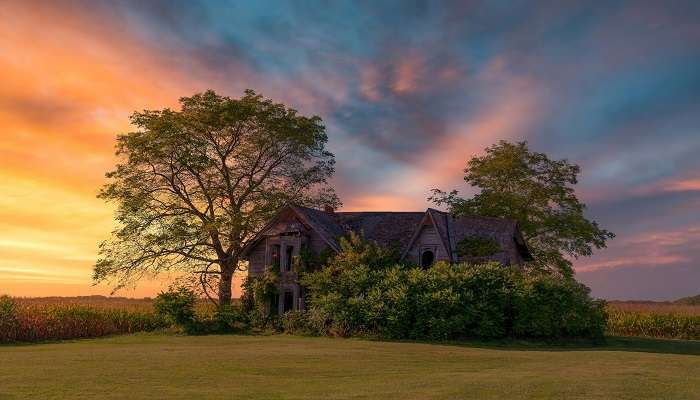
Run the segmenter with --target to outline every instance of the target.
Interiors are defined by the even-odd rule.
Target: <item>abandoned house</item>
[[[248,272],[250,276],[260,276],[268,265],[278,269],[280,274],[278,295],[271,306],[273,312],[281,313],[292,310],[304,308],[304,293],[298,282],[293,266],[294,257],[299,256],[302,247],[317,255],[325,251],[341,251],[337,240],[351,231],[364,234],[366,239],[375,241],[382,246],[399,246],[401,261],[427,268],[436,261],[463,262],[497,261],[505,265],[519,265],[531,258],[522,236],[515,221],[488,217],[454,217],[447,213],[430,208],[423,212],[336,212],[332,210],[320,210],[297,206],[288,206],[279,213],[251,242],[244,251],[243,256],[249,263]],[[460,244],[471,238],[486,240],[493,245],[493,251],[486,255],[473,256],[460,251]]]

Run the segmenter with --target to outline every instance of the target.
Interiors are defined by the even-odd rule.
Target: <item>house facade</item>
[[[297,282],[297,275],[293,268],[293,261],[303,248],[317,255],[327,251],[340,252],[338,240],[350,232],[362,233],[366,239],[375,241],[382,246],[397,246],[401,255],[401,261],[426,268],[437,261],[460,262],[473,262],[496,261],[504,265],[520,265],[531,257],[515,221],[486,217],[454,217],[448,213],[429,208],[424,212],[335,212],[331,210],[320,210],[297,206],[287,206],[252,240],[243,253],[243,258],[249,262],[248,272],[250,276],[261,276],[268,265],[279,270],[278,296],[271,306],[273,312],[281,313],[292,310],[304,308],[304,289]],[[477,257],[465,255],[459,251],[459,244],[466,238],[476,238],[489,240],[497,250],[486,256]]]

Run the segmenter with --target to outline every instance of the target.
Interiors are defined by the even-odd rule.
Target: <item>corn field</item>
[[[107,335],[151,331],[169,327],[169,322],[154,313],[152,299],[107,298],[99,296],[72,298],[12,298],[0,295],[0,343],[17,341],[28,342],[96,337]],[[631,336],[696,340],[700,340],[700,306],[669,303],[639,302],[612,302],[607,306],[609,315],[606,334],[616,336]],[[203,302],[197,305],[197,314],[208,315],[214,310],[210,304]]]
[[[609,304],[608,309],[609,316],[606,331],[607,335],[620,336],[630,336],[693,340],[700,340],[700,306],[682,305],[671,303],[650,303],[644,302],[636,303],[618,302]]]
[[[152,308],[145,305],[131,308],[127,307],[120,308],[118,304],[81,304],[77,302],[43,301],[36,299],[14,299],[3,295],[0,299],[0,342],[30,342],[95,337],[116,334],[150,331],[167,327],[169,323],[163,318],[153,313]]]

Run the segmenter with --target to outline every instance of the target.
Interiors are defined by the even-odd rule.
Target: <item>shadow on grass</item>
[[[700,355],[700,341],[630,337],[606,337],[605,343],[592,343],[586,340],[565,340],[554,342],[545,342],[529,340],[519,340],[511,339],[494,341],[472,340],[453,342],[440,342],[420,341],[415,343],[449,345],[453,346],[479,348],[508,351],[532,351],[555,352],[582,351],[614,351],[690,355]]]
[[[531,351],[554,352],[591,351],[613,351],[689,355],[700,355],[700,341],[633,337],[606,337],[604,343],[595,344],[588,340],[579,340],[569,339],[553,342],[511,339],[487,341],[483,340],[440,341],[390,340],[370,339],[357,337],[344,340],[366,340],[377,342],[410,343],[488,349],[506,351]],[[0,343],[0,349],[19,346],[32,346],[57,343],[74,343],[97,340],[104,338],[127,337],[139,337],[178,336],[187,337],[187,335],[164,331],[153,331],[122,335],[118,334],[105,336],[98,338],[89,338],[32,342]],[[264,337],[287,336],[312,339],[314,337],[278,334],[264,334],[263,333],[242,335],[252,337]],[[205,337],[208,335],[196,335],[196,337]]]

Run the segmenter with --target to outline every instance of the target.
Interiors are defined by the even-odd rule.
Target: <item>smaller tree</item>
[[[481,191],[469,199],[461,198],[456,190],[447,193],[435,188],[429,199],[438,205],[446,205],[453,215],[478,215],[512,219],[517,221],[534,259],[528,266],[538,270],[555,271],[567,276],[574,276],[570,258],[592,255],[593,249],[606,248],[606,241],[616,236],[611,232],[602,228],[594,221],[589,220],[584,216],[585,205],[578,200],[573,187],[577,182],[580,167],[565,160],[551,160],[545,154],[530,151],[526,142],[511,143],[502,140],[498,144],[487,147],[485,155],[474,157],[467,163],[464,180]]]

